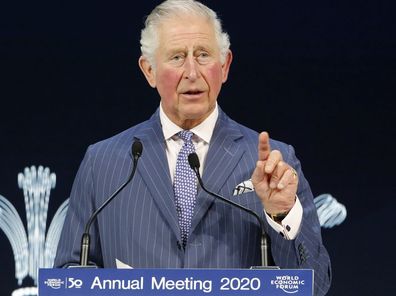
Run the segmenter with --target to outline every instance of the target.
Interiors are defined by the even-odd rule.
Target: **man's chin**
[[[196,108],[192,110],[190,108],[183,110],[182,115],[183,113],[182,120],[184,129],[187,125],[189,127],[187,128],[192,128],[198,125],[204,121],[211,113],[214,110],[210,108],[198,109]]]
[[[183,117],[187,119],[194,120],[198,120],[202,119],[203,120],[209,116],[214,109],[214,107],[212,108],[208,106],[197,105],[195,106],[192,105],[182,109],[180,113],[184,115]]]

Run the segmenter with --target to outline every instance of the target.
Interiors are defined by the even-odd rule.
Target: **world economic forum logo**
[[[44,284],[54,289],[59,289],[64,285],[64,281],[61,280],[63,279],[49,279],[45,281]]]
[[[55,173],[50,173],[49,168],[31,166],[30,168],[25,168],[24,172],[18,174],[18,186],[23,191],[26,215],[27,229],[25,229],[24,225],[15,207],[4,197],[0,194],[0,227],[6,235],[11,245],[13,251],[15,262],[15,276],[18,282],[18,286],[21,286],[24,279],[29,276],[33,279],[35,287],[21,287],[13,292],[11,296],[32,296],[37,295],[37,280],[39,268],[51,268],[55,259],[56,251],[65,217],[68,205],[68,199],[60,206],[54,216],[46,234],[47,218],[48,207],[51,189],[55,188],[56,182],[56,177]]]
[[[283,276],[276,276],[276,278],[272,280],[271,281],[271,286],[273,286],[277,289],[279,289],[286,293],[291,294],[293,294],[299,292],[300,287],[304,285],[305,285],[305,280],[299,278],[299,276],[292,276],[287,275]]]

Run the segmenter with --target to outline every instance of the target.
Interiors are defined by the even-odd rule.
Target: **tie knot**
[[[178,133],[178,136],[185,142],[190,142],[193,135],[193,132],[192,132],[188,130],[183,130]]]

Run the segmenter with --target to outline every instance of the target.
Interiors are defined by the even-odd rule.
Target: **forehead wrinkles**
[[[179,33],[171,34],[170,35],[169,41],[176,41],[186,39],[209,39],[210,37],[210,35],[206,33],[194,32],[187,32],[183,33]]]
[[[197,40],[208,41],[211,39],[209,34],[205,33],[189,32],[185,32],[187,33],[176,33],[172,34],[172,33],[167,36],[161,35],[166,39],[161,41],[168,43],[172,45],[177,44],[184,41]]]

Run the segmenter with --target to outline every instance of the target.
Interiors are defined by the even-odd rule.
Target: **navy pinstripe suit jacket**
[[[55,261],[55,266],[62,266],[79,261],[80,243],[81,236],[89,216],[97,208],[123,183],[131,170],[132,160],[130,149],[135,138],[140,139],[144,148],[134,179],[101,213],[91,229],[91,247],[90,260],[99,266],[114,267],[116,258],[134,267],[177,268],[246,268],[260,264],[260,235],[259,226],[254,218],[247,214],[207,195],[204,191],[198,190],[195,210],[190,233],[185,251],[179,247],[180,233],[174,201],[174,195],[165,150],[165,143],[157,111],[149,120],[133,127],[113,137],[90,146],[82,162],[73,185],[70,202]],[[263,207],[254,192],[232,196],[235,186],[251,177],[257,160],[257,149],[258,133],[251,130],[235,122],[219,110],[219,117],[214,130],[207,157],[203,174],[203,180],[207,188],[263,214]],[[266,224],[266,231],[270,237],[272,254],[275,263],[282,268],[311,268],[315,270],[315,295],[324,295],[330,284],[330,262],[328,254],[322,243],[320,228],[310,188],[301,170],[300,164],[295,156],[293,147],[271,139],[271,148],[281,150],[285,161],[295,168],[299,176],[299,187],[297,193],[304,209],[303,219],[300,232],[296,239],[288,241]]]

